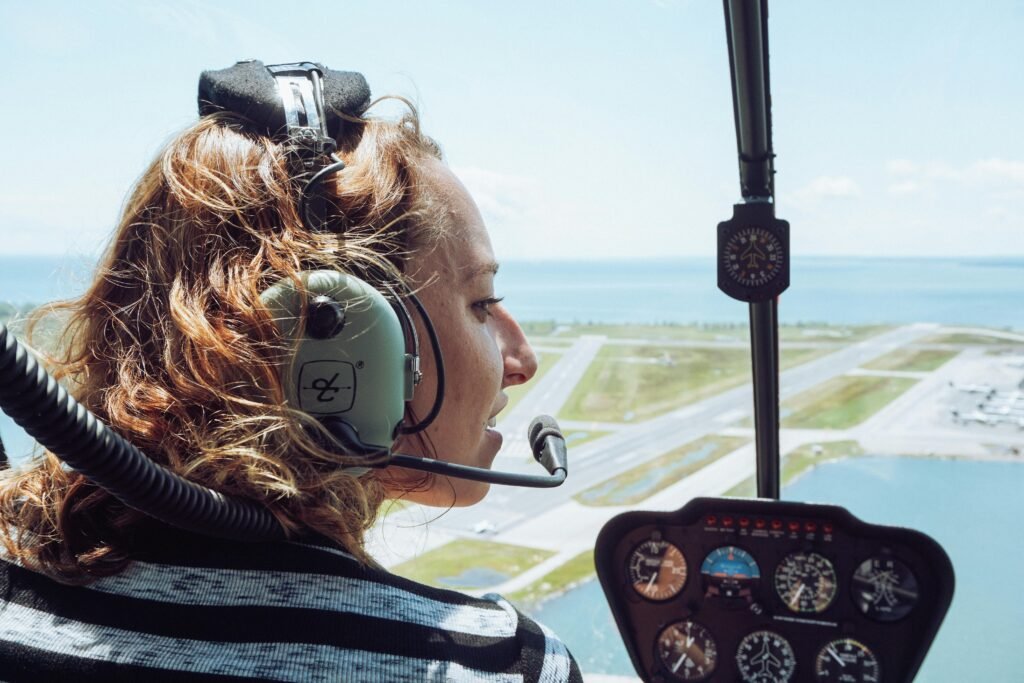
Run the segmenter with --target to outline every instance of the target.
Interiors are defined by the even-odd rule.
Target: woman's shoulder
[[[59,666],[88,666],[106,671],[105,652],[112,648],[138,668],[164,667],[150,658],[160,652],[183,673],[213,673],[210,662],[220,662],[217,674],[248,676],[302,659],[305,671],[345,673],[345,680],[428,680],[442,669],[455,680],[500,680],[509,675],[526,680],[579,681],[579,671],[560,639],[499,596],[474,597],[421,584],[364,563],[328,542],[310,541],[263,544],[239,544],[177,535],[151,544],[123,571],[82,586],[65,586],[16,565],[7,564],[2,583],[7,583],[7,613],[25,621],[7,635],[19,640],[19,646],[41,654],[33,662],[58,662]],[[250,661],[250,648],[260,642],[260,658]],[[52,630],[55,617],[61,625],[59,633]],[[4,660],[4,643],[0,641],[0,660]]]

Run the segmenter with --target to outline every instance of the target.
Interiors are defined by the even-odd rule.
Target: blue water
[[[781,322],[826,322],[848,324],[922,322],[1024,328],[1024,259],[902,259],[806,257],[793,260],[790,289],[780,299],[779,314]],[[646,323],[747,322],[747,306],[717,291],[714,263],[709,257],[658,261],[592,262],[504,262],[495,284],[512,312],[522,320],[555,320],[564,322]],[[82,257],[0,257],[0,302],[17,303],[40,302],[81,293],[93,263]]]
[[[1024,259],[887,259],[806,257],[793,260],[791,286],[779,301],[779,318],[782,323],[819,322],[853,324],[922,322],[1024,328]],[[748,306],[729,298],[717,289],[714,263],[710,258],[635,262],[510,262],[503,264],[497,279],[498,294],[506,296],[506,305],[519,319],[570,322],[642,323],[747,322]]]
[[[946,549],[956,571],[956,589],[952,606],[916,680],[920,683],[961,683],[965,681],[1016,681],[1024,670],[1024,649],[1018,644],[1024,633],[1024,599],[1019,582],[1024,575],[1024,546],[1018,526],[1024,517],[1024,463],[900,458],[866,457],[822,464],[783,490],[783,499],[840,504],[867,522],[916,528],[932,536]],[[534,616],[558,633],[567,643],[585,671],[635,675],[597,581],[591,581],[535,609]]]

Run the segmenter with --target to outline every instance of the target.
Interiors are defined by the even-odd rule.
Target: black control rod
[[[768,61],[767,0],[724,0],[724,4],[742,196],[746,204],[773,204],[773,157],[771,137],[771,109]],[[756,444],[756,476],[758,497],[776,499],[780,497],[779,434],[779,383],[777,295],[767,300],[749,302]]]

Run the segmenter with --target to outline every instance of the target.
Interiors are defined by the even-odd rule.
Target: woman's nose
[[[536,374],[538,367],[537,358],[524,333],[512,315],[500,305],[496,315],[500,326],[498,340],[504,364],[503,387],[523,384],[528,381]]]

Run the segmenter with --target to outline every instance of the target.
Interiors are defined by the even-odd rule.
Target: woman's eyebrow
[[[490,261],[485,263],[468,268],[465,273],[464,280],[469,281],[482,276],[489,275],[493,276],[498,272],[500,265],[497,261]]]

